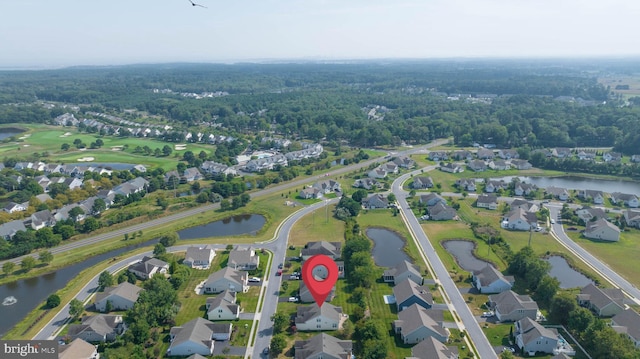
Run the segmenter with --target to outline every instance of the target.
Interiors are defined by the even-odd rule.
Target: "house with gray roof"
[[[237,171],[232,167],[219,163],[212,161],[204,161],[200,168],[206,173],[212,175],[222,174],[227,175],[237,175]]]
[[[636,208],[640,206],[640,202],[638,198],[635,194],[629,194],[617,192],[613,192],[610,197],[612,202],[617,205],[624,205],[632,208]]]
[[[214,344],[215,340],[229,340],[233,327],[231,323],[221,323],[217,324],[203,318],[196,318],[180,326],[175,326],[170,329],[170,339],[171,343],[167,352],[167,356],[188,356],[194,354],[199,354],[205,356],[209,356],[213,354]]]
[[[211,263],[215,256],[215,251],[207,246],[199,247],[192,246],[187,249],[184,260],[183,259],[183,264],[191,268],[202,269],[207,269],[210,267]]]
[[[495,157],[495,153],[490,149],[480,148],[482,149],[478,149],[477,154],[477,158],[483,160],[492,159]]]
[[[456,180],[455,185],[461,190],[467,191],[470,192],[475,192],[476,190],[476,183],[474,179],[469,179],[464,178]]]
[[[383,272],[383,281],[387,283],[393,283],[396,285],[408,278],[410,279],[419,285],[423,285],[424,280],[421,274],[420,267],[409,262],[404,260],[395,267],[388,269]]]
[[[184,170],[183,175],[184,179],[185,178],[186,182],[193,182],[199,180],[204,179],[204,177],[200,171],[195,167],[191,167]]]
[[[452,155],[452,158],[456,160],[471,160],[474,158],[474,154],[471,152],[467,150],[456,150],[458,151],[454,151]]]
[[[591,310],[597,315],[601,317],[611,317],[623,311],[625,307],[624,302],[624,296],[622,292],[619,288],[606,288],[602,289],[591,283],[581,289],[581,293],[577,295],[578,304]]]
[[[432,337],[443,343],[449,339],[450,333],[448,329],[443,326],[443,312],[439,310],[427,309],[422,308],[418,304],[414,304],[398,313],[398,319],[393,322],[394,332],[400,336],[400,340],[405,344],[416,344],[430,337]]]
[[[506,190],[508,187],[508,183],[507,183],[503,180],[487,180],[485,184],[485,192],[488,193],[493,193],[499,190]]]
[[[443,165],[439,166],[439,169],[444,172],[453,173],[459,173],[464,172],[464,168],[461,164],[454,163],[448,162],[450,163],[446,163]]]
[[[357,179],[355,180],[353,185],[351,186],[358,188],[363,188],[369,190],[376,188],[382,188],[383,186],[380,182],[372,178],[360,178],[362,179]]]
[[[394,163],[401,168],[409,169],[414,167],[416,162],[412,159],[408,157],[404,156],[399,156],[392,159],[393,164]]]
[[[411,188],[416,189],[425,189],[432,188],[434,185],[433,181],[431,177],[419,176],[415,176],[414,178],[413,176],[413,181],[411,184]]]
[[[26,211],[27,207],[23,204],[21,204],[13,202],[10,202],[3,207],[3,211],[4,211],[11,214],[14,213],[19,212]]]
[[[553,328],[546,328],[530,318],[526,317],[515,323],[515,328],[516,344],[525,352],[529,352],[533,353],[538,352],[553,354],[559,344],[558,331]]]
[[[95,300],[95,307],[97,311],[104,312],[107,310],[107,302],[110,302],[111,310],[126,310],[131,309],[138,299],[140,293],[143,289],[126,281],[114,286],[105,288],[104,291],[96,293]]]
[[[535,202],[525,200],[517,198],[516,198],[509,204],[509,208],[512,210],[519,208],[524,210],[528,212],[538,212],[540,208],[539,207]]]
[[[477,172],[481,172],[486,171],[488,167],[487,166],[484,160],[481,160],[477,159],[475,160],[469,161],[467,165],[472,171]]]
[[[320,190],[316,188],[310,187],[306,187],[308,188],[303,188],[298,194],[300,198],[305,199],[318,199],[323,198],[323,192]]]
[[[66,345],[58,345],[58,359],[98,359],[100,356],[97,349],[97,346],[89,343],[79,338],[76,338],[70,343]]]
[[[48,210],[43,210],[34,213],[30,216],[31,226],[34,230],[38,230],[45,227],[51,227],[55,225],[56,221],[54,215]]]
[[[370,195],[361,201],[364,208],[369,209],[384,209],[389,206],[389,202],[387,197],[380,193],[376,193]]]
[[[240,310],[240,306],[236,302],[236,292],[227,289],[215,297],[207,297],[205,305],[207,318],[212,321],[221,320],[234,320],[239,318]]]
[[[447,204],[446,200],[443,197],[436,193],[431,192],[431,193],[426,194],[422,195],[419,197],[419,201],[421,204],[425,204],[427,206],[432,206],[438,203],[438,202],[442,202],[443,204]]]
[[[445,151],[430,151],[428,155],[428,159],[434,161],[438,162],[439,161],[445,161],[449,159],[449,156],[447,152]]]
[[[517,182],[514,186],[514,194],[517,196],[526,196],[530,195],[538,189],[537,185],[521,182]]]
[[[328,256],[335,260],[341,257],[341,253],[342,243],[338,242],[316,241],[308,242],[302,250],[300,255],[304,261],[305,260],[309,259],[311,256],[320,254]]]
[[[629,338],[634,344],[636,348],[640,348],[640,315],[635,310],[631,309],[627,309],[612,317],[611,322],[611,327],[617,332],[623,334]]]
[[[388,174],[389,173],[380,167],[377,167],[368,172],[368,177],[376,179],[386,178]]]
[[[252,247],[244,249],[239,249],[231,250],[229,254],[227,266],[234,269],[247,271],[254,270],[258,268],[260,262],[260,258]]]
[[[588,223],[600,219],[607,218],[607,213],[602,209],[593,207],[585,206],[579,209],[574,212],[584,223]]]
[[[630,209],[629,210],[625,210],[623,213],[626,225],[630,227],[640,228],[640,210],[636,210]]]
[[[428,206],[427,210],[429,214],[429,218],[432,220],[452,220],[457,217],[457,213],[455,209],[441,202],[437,202],[434,206]]]
[[[324,333],[321,333],[306,340],[296,341],[294,345],[294,359],[353,359],[353,344],[351,340],[342,340]]]
[[[347,320],[348,315],[344,314],[341,307],[334,306],[329,303],[325,303],[320,307],[314,304],[306,306],[301,305],[297,307],[297,311],[295,319],[295,324],[298,331],[316,331],[341,330],[343,323]]]
[[[488,167],[494,170],[499,171],[507,170],[511,168],[510,164],[507,161],[503,160],[493,160],[489,162]]]
[[[497,156],[505,160],[511,159],[515,159],[519,158],[519,155],[516,149],[501,149],[497,151]]]
[[[516,159],[512,159],[510,162],[511,166],[519,170],[527,170],[531,168],[532,168],[532,164],[528,161],[526,160]]]
[[[569,148],[558,147],[551,150],[551,156],[558,158],[566,158],[571,157],[571,149]]]
[[[313,184],[312,188],[318,189],[320,191],[324,194],[329,194],[337,192],[341,192],[342,190],[340,183],[334,180],[321,180],[323,181],[318,181]]]
[[[19,231],[26,231],[26,227],[24,226],[24,222],[19,220],[14,220],[0,225],[0,238],[7,240],[9,240]]]
[[[562,201],[566,201],[569,197],[570,195],[568,190],[564,188],[554,187],[555,186],[550,186],[545,189],[545,193],[552,196],[552,197]]]
[[[399,312],[414,304],[416,304],[425,309],[431,309],[433,305],[433,296],[427,287],[422,286],[407,278],[393,287],[393,291],[396,303],[397,311]]]
[[[113,341],[127,329],[126,324],[124,323],[122,315],[112,315],[100,314],[93,316],[87,316],[83,317],[80,324],[73,324],[69,326],[68,332],[68,336],[74,339],[79,338],[91,343],[96,342],[102,342]]]
[[[620,228],[612,223],[608,221],[604,218],[600,218],[594,222],[588,222],[585,229],[582,233],[584,237],[592,239],[608,241],[615,242],[619,241],[620,235]]]
[[[152,277],[157,274],[164,274],[168,272],[169,268],[169,264],[163,261],[156,258],[145,256],[139,261],[129,266],[127,269],[138,277],[142,279],[148,279]]]
[[[479,208],[484,208],[488,209],[493,210],[497,209],[498,205],[498,201],[496,196],[492,194],[483,194],[478,196],[476,202],[476,206]]]
[[[314,300],[313,296],[306,285],[305,281],[301,281],[300,284],[299,292],[299,296],[300,302],[305,303],[315,303],[315,298]],[[334,285],[325,300],[325,302],[329,302],[335,298],[336,286]]]
[[[412,347],[412,356],[404,359],[459,359],[459,351],[457,346],[446,346],[441,342],[430,336]]]
[[[536,302],[526,295],[520,295],[510,290],[505,291],[488,297],[488,302],[490,306],[494,311],[496,317],[500,322],[517,321],[526,317],[536,320],[538,317],[539,308]]]
[[[586,190],[579,190],[577,196],[582,199],[588,201],[589,201],[595,204],[603,204],[604,202],[604,193],[601,191],[584,189]]]
[[[511,230],[528,231],[537,228],[537,217],[535,213],[527,211],[521,208],[515,208],[506,214],[503,220],[502,225],[503,228]]]
[[[505,276],[492,265],[488,263],[485,267],[478,271],[473,272],[472,279],[472,283],[479,292],[484,294],[501,293],[507,290],[510,290],[515,282],[514,276]]]
[[[248,291],[248,273],[244,271],[239,271],[229,267],[225,267],[209,275],[203,287],[204,293],[220,293],[227,289],[236,292],[244,292]]]

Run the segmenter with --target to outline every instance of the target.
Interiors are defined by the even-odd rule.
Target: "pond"
[[[550,276],[556,278],[560,283],[560,288],[565,289],[579,287],[581,288],[592,282],[590,279],[579,272],[570,267],[565,259],[560,256],[551,256],[545,259],[547,261],[551,264],[551,269],[549,273]]]
[[[527,183],[534,184],[540,188],[546,188],[552,186],[577,190],[585,190],[585,189],[602,191],[606,193],[619,192],[640,195],[640,182],[590,178],[578,176],[539,177],[535,177],[519,176],[520,180]],[[503,180],[510,183],[514,176],[506,176],[508,177],[492,178],[492,180]]]
[[[367,237],[371,239],[374,243],[372,254],[376,265],[383,267],[394,267],[405,260],[411,262],[412,262],[408,255],[404,252],[405,240],[396,233],[390,230],[382,228],[368,228],[365,233]]]
[[[472,254],[475,247],[475,243],[471,241],[459,240],[449,240],[442,243],[443,247],[453,256],[460,267],[464,270],[472,273],[483,269],[488,263],[488,262],[477,258]]]
[[[180,239],[185,240],[224,236],[230,236],[247,234],[251,234],[255,235],[264,225],[266,221],[265,217],[261,215],[251,214],[245,214],[226,218],[222,220],[217,221],[206,224],[185,229],[178,232]]]
[[[24,132],[25,131],[15,128],[0,128],[0,141],[10,137],[18,135]]]
[[[55,272],[48,273],[37,277],[19,280],[0,286],[0,300],[9,297],[15,297],[17,303],[7,306],[0,306],[0,338],[10,329],[20,322],[24,317],[41,303],[45,301],[48,296],[63,288],[75,277],[83,270],[101,262],[141,247],[153,245],[157,244],[157,239],[133,245],[128,246],[91,257],[84,261],[62,268]]]

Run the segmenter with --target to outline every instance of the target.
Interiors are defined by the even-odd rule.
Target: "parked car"
[[[278,269],[278,271],[276,273],[277,276],[281,276],[282,274],[282,269]]]
[[[481,316],[482,317],[484,318],[488,318],[494,316],[494,313],[491,311],[487,311],[489,312],[483,312]]]
[[[283,269],[283,265],[281,262],[278,266],[278,269]]]
[[[263,350],[263,354],[268,354],[270,350],[269,346],[265,347]]]
[[[252,277],[247,280],[250,282],[260,282],[261,280],[260,278],[256,277]]]
[[[297,302],[300,300],[296,297],[289,297],[288,300],[288,302]]]

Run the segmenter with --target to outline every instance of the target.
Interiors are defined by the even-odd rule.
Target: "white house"
[[[182,263],[192,268],[203,269],[208,269],[210,266],[212,261],[215,256],[215,251],[207,246],[203,247],[192,247],[187,248],[185,258]]]
[[[514,276],[505,276],[491,265],[487,263],[485,267],[479,271],[474,271],[472,278],[472,282],[474,286],[479,292],[484,294],[491,293],[500,293],[511,289],[515,281]]]
[[[338,330],[342,329],[342,325],[347,319],[349,315],[344,314],[341,307],[334,306],[329,303],[325,303],[320,307],[314,304],[307,306],[298,306],[295,321],[296,328],[300,331],[315,331]]]
[[[341,340],[325,333],[321,333],[306,340],[296,341],[294,345],[294,359],[349,359],[354,358],[352,351],[353,344],[351,340]]]
[[[489,295],[488,300],[490,306],[494,311],[497,319],[502,322],[509,321],[516,321],[528,317],[534,320],[538,318],[538,313],[539,309],[537,303],[528,296],[526,295],[520,295],[510,290],[494,295]]]
[[[89,343],[79,338],[77,338],[70,343],[66,345],[58,345],[58,359],[99,359],[100,356],[97,350],[97,346]]]
[[[231,250],[229,254],[227,266],[234,269],[239,270],[246,270],[244,271],[254,270],[258,268],[260,261],[260,257],[258,256],[253,248],[250,247],[246,249],[239,249]]]
[[[126,281],[116,286],[105,288],[103,292],[97,292],[95,299],[95,307],[97,311],[104,312],[107,310],[107,302],[109,302],[112,310],[126,310],[131,309],[136,302],[139,296],[139,294],[143,289]]]
[[[635,310],[631,309],[626,309],[613,317],[611,321],[611,326],[616,332],[621,333],[627,336],[634,344],[636,348],[640,348],[640,315]]]
[[[569,193],[567,189],[551,186],[545,189],[546,193],[551,195],[555,198],[562,201],[566,201],[569,197]]]
[[[525,352],[539,352],[553,354],[555,349],[558,347],[558,339],[559,341],[557,330],[544,327],[530,318],[526,317],[516,322],[515,324],[516,344]]]
[[[497,196],[491,194],[489,195],[481,195],[477,197],[476,206],[479,208],[484,208],[488,209],[493,210],[497,209],[498,205]]]
[[[398,313],[398,320],[394,321],[393,325],[395,333],[400,335],[400,340],[405,344],[416,344],[430,337],[432,337],[439,341],[444,343],[449,339],[450,333],[448,329],[443,326],[443,315],[442,311],[430,309],[424,309],[417,304],[413,304]]]
[[[170,331],[170,337],[171,343],[167,353],[170,356],[187,356],[195,354],[199,354],[205,356],[209,356],[213,354],[214,344],[214,340],[229,340],[232,330],[232,323],[226,323],[216,324],[203,318],[197,318],[188,322],[181,326],[172,327]]]
[[[81,324],[73,324],[69,326],[67,335],[75,339],[80,338],[88,342],[100,342],[113,341],[126,330],[126,324],[124,323],[122,315],[110,315],[101,314],[93,316],[82,317]]]
[[[624,296],[621,290],[617,288],[608,288],[602,289],[591,283],[581,289],[581,293],[577,295],[578,304],[587,308],[594,312],[597,315],[601,317],[610,317],[616,315],[624,310]]]
[[[239,271],[229,267],[226,267],[209,275],[204,285],[203,290],[206,293],[220,293],[227,289],[236,292],[244,292],[248,291],[248,273],[243,271]]]
[[[526,211],[521,208],[515,208],[510,211],[504,218],[502,227],[511,230],[528,231],[537,227],[537,218],[535,213]]]
[[[602,218],[592,222],[587,223],[586,229],[584,230],[583,235],[587,238],[608,241],[619,241],[620,233],[620,229],[615,225],[603,218]]]
[[[383,281],[387,283],[394,283],[395,286],[406,279],[410,279],[419,285],[422,285],[424,281],[420,271],[420,267],[409,262],[405,260],[400,262],[396,267],[388,269],[383,272]]]
[[[144,279],[148,279],[152,277],[157,274],[166,274],[169,269],[169,264],[159,259],[145,256],[142,260],[133,264],[128,267],[128,270],[133,273],[138,277]]]
[[[625,205],[632,208],[636,208],[640,206],[640,204],[639,200],[637,196],[633,194],[629,194],[617,192],[613,192],[612,194],[611,192],[611,200],[614,204],[621,205]]]
[[[234,320],[239,318],[240,310],[240,306],[236,304],[236,293],[227,289],[215,297],[208,297],[205,305],[207,317],[210,321],[221,320]]]

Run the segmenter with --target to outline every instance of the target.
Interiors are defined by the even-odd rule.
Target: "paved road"
[[[567,236],[561,223],[560,212],[562,208],[562,204],[551,203],[544,205],[549,209],[551,218],[556,218],[556,223],[551,225],[551,234],[566,248],[574,254],[612,284],[622,290],[635,302],[640,305],[640,291],[632,284],[618,274],[608,266],[572,240]]]
[[[65,244],[48,249],[53,255],[100,242],[108,239],[122,237],[127,233],[145,231],[154,227],[197,215],[206,212],[215,210],[220,208],[219,203],[214,203],[201,206],[152,220],[139,224],[115,230]],[[301,179],[268,188],[250,193],[251,198],[263,197],[289,188],[298,187],[325,177],[321,176]],[[376,158],[332,170],[329,175],[333,177],[368,167],[369,165],[386,161],[386,158]],[[432,143],[407,150],[393,153],[394,156],[407,155],[423,152],[425,152],[428,148],[441,145],[449,141],[445,139],[441,139],[432,142]],[[19,264],[26,255],[7,260]],[[28,255],[37,259],[37,252]],[[0,267],[2,267],[4,261],[0,261]]]
[[[497,358],[495,350],[488,340],[459,290],[450,276],[448,271],[440,259],[417,219],[411,210],[406,199],[408,193],[402,189],[402,183],[410,177],[410,174],[404,174],[394,181],[392,186],[392,190],[396,197],[405,218],[427,258],[436,276],[449,299],[458,316],[462,322],[467,333],[475,346],[480,358]],[[425,171],[433,170],[436,166],[432,166],[424,169]],[[414,175],[420,173],[420,171],[413,171]]]

